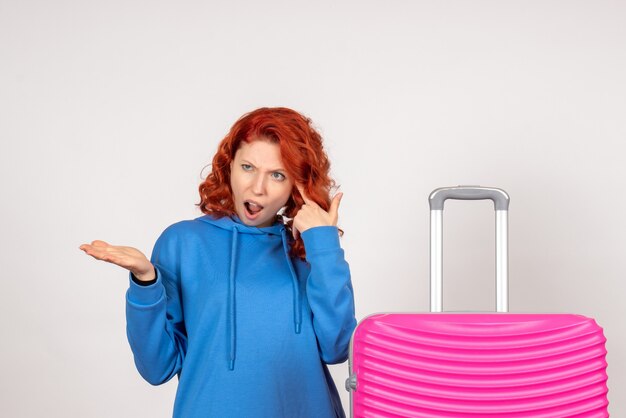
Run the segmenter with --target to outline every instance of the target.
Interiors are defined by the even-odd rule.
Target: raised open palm
[[[82,244],[79,248],[89,255],[99,260],[105,261],[122,267],[130,271],[141,281],[151,281],[155,276],[154,267],[143,253],[135,248],[126,246],[114,246],[100,240],[96,240],[89,244]]]

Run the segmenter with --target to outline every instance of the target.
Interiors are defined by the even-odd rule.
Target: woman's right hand
[[[105,261],[110,263],[115,264],[128,270],[140,281],[148,281],[153,280],[156,276],[154,267],[143,253],[135,248],[124,246],[114,246],[100,240],[96,240],[89,244],[82,244],[79,248],[87,254],[99,260]]]

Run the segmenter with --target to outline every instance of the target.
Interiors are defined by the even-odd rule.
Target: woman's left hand
[[[314,201],[307,196],[302,185],[296,185],[305,203],[302,206],[294,218],[292,228],[294,239],[298,239],[299,235],[310,228],[320,226],[336,226],[338,219],[338,209],[343,193],[337,193],[332,200],[328,212],[323,209]]]

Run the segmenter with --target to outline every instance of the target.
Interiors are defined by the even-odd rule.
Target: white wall
[[[86,1],[0,0],[0,175],[2,198],[0,209],[0,263],[2,267],[0,415],[10,417],[170,417],[176,382],[152,388],[135,371],[125,334],[124,303],[127,275],[113,266],[95,262],[77,249],[80,244],[97,238],[150,250],[161,229],[178,220],[198,216],[195,206],[200,173],[229,127],[242,113],[261,106],[290,106],[312,117],[324,135],[336,177],[345,195],[341,209],[342,241],[352,268],[358,318],[378,311],[425,311],[428,306],[428,193],[439,185],[476,184],[501,187],[511,194],[510,233],[511,310],[525,312],[574,312],[596,317],[608,337],[611,414],[626,417],[626,361],[624,253],[626,230],[624,143],[626,132],[626,3],[622,1],[313,1],[216,2],[212,1]],[[489,202],[446,204],[446,306],[455,310],[492,308],[493,220]],[[347,371],[343,365],[333,370],[342,394]]]

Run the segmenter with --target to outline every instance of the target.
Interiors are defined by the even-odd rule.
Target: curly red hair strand
[[[287,172],[294,180],[294,184],[299,184],[303,186],[306,194],[322,208],[327,211],[330,207],[330,191],[336,184],[330,176],[330,162],[323,148],[322,137],[313,127],[310,119],[293,110],[282,107],[260,108],[244,115],[234,124],[227,135],[220,143],[212,162],[212,171],[199,187],[201,201],[198,205],[202,212],[218,218],[235,214],[234,204],[230,184],[230,166],[238,149],[243,141],[250,142],[257,140],[269,140],[279,145],[283,163]],[[282,214],[284,223],[290,233],[292,229],[292,220],[305,202],[295,186]],[[303,241],[299,238],[290,244],[292,255],[304,259],[305,253]]]

